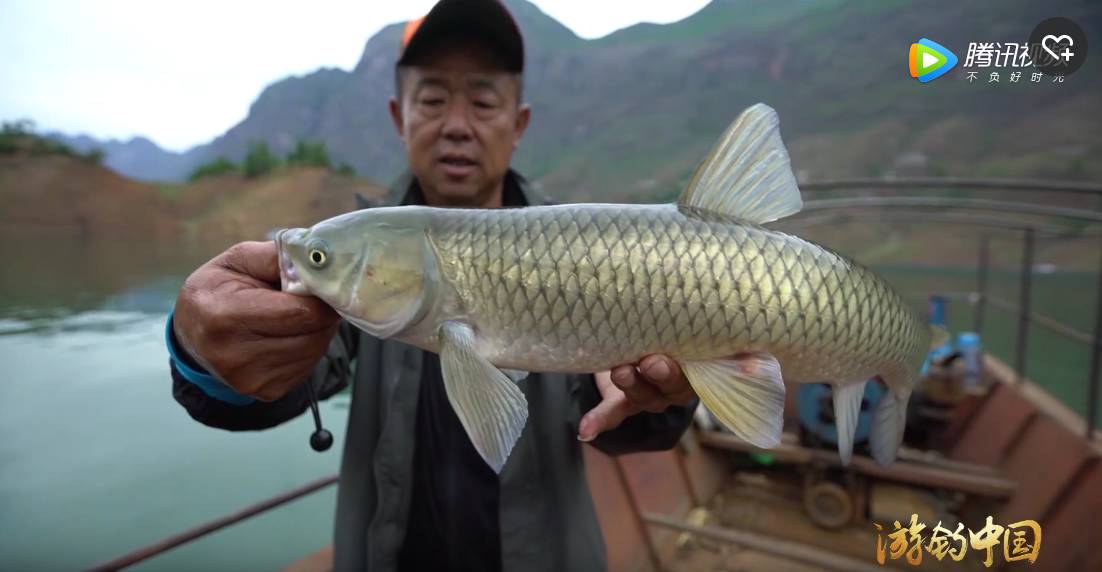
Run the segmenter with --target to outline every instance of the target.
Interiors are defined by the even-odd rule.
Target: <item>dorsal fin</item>
[[[731,216],[758,224],[773,221],[798,212],[802,207],[802,201],[787,151],[780,136],[777,113],[767,105],[759,103],[743,111],[728,128],[703,163],[697,168],[678,204]]]

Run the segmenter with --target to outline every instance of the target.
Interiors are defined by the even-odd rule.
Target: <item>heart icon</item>
[[[1048,46],[1050,39],[1056,47],[1060,47],[1061,43],[1066,40],[1069,48],[1074,45],[1074,41],[1072,37],[1066,34],[1058,36],[1051,34],[1043,36],[1041,44],[1042,48],[1056,61],[1060,60],[1061,56]],[[1075,54],[1069,53],[1069,58]]]
[[[1033,29],[1029,36],[1029,55],[1032,66],[1039,72],[1053,76],[1067,76],[1079,69],[1088,55],[1089,38],[1080,26],[1068,18],[1055,17],[1044,20]]]

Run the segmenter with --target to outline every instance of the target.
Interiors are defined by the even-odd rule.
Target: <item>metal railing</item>
[[[1100,371],[1102,359],[1102,256],[1099,262],[1099,275],[1094,332],[1092,337],[1050,317],[1034,313],[1031,308],[1035,236],[1086,236],[1085,230],[1071,231],[1050,228],[1041,221],[1012,221],[990,216],[947,214],[946,209],[961,209],[1065,219],[1102,225],[1102,212],[999,200],[944,197],[901,197],[895,196],[807,200],[803,213],[811,213],[785,223],[808,226],[830,222],[862,221],[931,222],[930,216],[919,216],[912,212],[895,212],[870,214],[850,212],[855,210],[891,208],[923,209],[928,208],[942,209],[935,221],[1022,233],[1023,251],[1018,307],[989,294],[990,237],[985,234],[981,238],[977,268],[977,291],[964,294],[974,301],[974,326],[977,332],[982,329],[987,303],[1016,311],[1019,315],[1016,343],[1016,372],[1019,380],[1024,378],[1030,326],[1033,322],[1078,341],[1086,341],[1092,344],[1091,357],[1087,382],[1087,439],[1091,438],[1097,422]],[[958,189],[980,191],[1031,191],[1102,195],[1102,185],[1064,182],[992,180],[948,178],[903,178],[899,179],[860,179],[813,182],[800,185],[803,192],[870,189]],[[118,570],[141,562],[174,548],[322,489],[337,482],[336,474],[309,483],[91,568],[95,571]],[[651,515],[646,515],[645,522],[664,526],[681,527]],[[852,563],[839,561],[842,569],[847,569]],[[739,537],[738,542],[751,542],[746,538]],[[657,559],[650,546],[651,560]],[[692,529],[701,534],[709,531]],[[617,467],[623,480],[622,468]],[[841,215],[831,211],[845,211]]]
[[[1005,201],[989,199],[921,196],[894,196],[890,197],[855,197],[822,199],[805,202],[802,213],[836,209],[893,208],[913,209],[922,208],[976,210],[990,212],[999,212],[1022,215],[1060,218],[1095,223],[1102,223],[1102,212],[1065,207],[1057,207],[1024,202]]]
[[[841,179],[806,182],[799,185],[802,192],[813,192],[839,190],[886,189],[923,189],[946,190],[1002,191],[1013,191],[1102,195],[1102,184],[1087,182],[1010,179],[983,179],[948,177],[900,177],[887,179],[864,178],[860,179]]]
[[[162,540],[90,568],[88,572],[107,572],[129,567],[184,544],[223,529],[231,525],[268,511],[334,484],[338,481],[338,475],[331,475],[305,484],[256,503],[238,511],[176,534]]]
[[[992,296],[989,291],[990,255],[990,234],[981,234],[976,271],[976,289],[969,297],[973,303],[973,329],[978,332],[983,330],[987,304],[1016,312],[1018,317],[1014,345],[1014,370],[1019,383],[1025,379],[1031,325],[1035,323],[1072,340],[1090,344],[1090,361],[1084,386],[1086,402],[1085,437],[1093,440],[1099,413],[1100,374],[1102,370],[1102,211],[1005,200],[965,197],[933,196],[865,196],[808,200],[796,220],[785,221],[786,225],[814,226],[819,224],[853,221],[944,223],[960,224],[1020,233],[1022,246],[1017,306]],[[1098,241],[1100,254],[1096,292],[1094,333],[1089,335],[1055,319],[1032,312],[1034,260],[1038,235],[1049,237],[1090,237]],[[1018,191],[1102,196],[1102,184],[1074,182],[993,180],[951,178],[903,178],[886,180],[866,179],[824,181],[801,184],[801,192],[810,193],[825,191],[926,189],[989,192]],[[1053,218],[1082,224],[1077,230],[1055,228],[1049,223]],[[915,211],[937,210],[936,218]],[[984,215],[962,214],[956,211],[982,211]],[[1007,220],[991,213],[1020,217]],[[893,211],[868,213],[882,209],[897,209]]]

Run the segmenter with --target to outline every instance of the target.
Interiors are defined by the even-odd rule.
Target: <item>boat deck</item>
[[[930,530],[939,520],[950,529],[959,521],[976,530],[988,514],[1001,524],[1032,518],[1043,525],[1044,550],[1033,568],[1040,570],[1102,570],[1102,545],[1085,539],[1102,507],[1102,441],[1097,430],[1086,440],[1084,420],[1028,380],[1017,381],[1011,368],[989,356],[986,361],[989,383],[986,393],[963,400],[949,415],[942,450],[921,452],[905,448],[894,466],[884,468],[858,454],[849,468],[840,468],[835,451],[805,447],[797,443],[794,407],[786,407],[786,437],[780,448],[760,452],[726,433],[692,430],[673,451],[610,458],[591,448],[584,448],[588,479],[607,546],[608,570],[619,572],[664,570],[670,572],[728,571],[921,569],[983,570],[982,557],[970,552],[963,561],[937,561],[925,553],[921,567],[888,558],[885,567],[876,563],[877,535],[873,522],[882,522],[889,532],[894,519],[917,513]],[[844,522],[827,528],[809,518],[808,479],[830,483],[852,504]],[[289,566],[284,572],[314,572],[331,569],[331,549],[327,547]],[[1001,552],[996,554],[995,569],[1003,563]],[[755,453],[770,454],[765,461]]]

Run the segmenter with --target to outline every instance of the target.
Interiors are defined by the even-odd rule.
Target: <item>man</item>
[[[351,383],[353,394],[340,477],[334,547],[336,570],[596,570],[604,568],[604,547],[586,482],[579,441],[586,441],[609,454],[670,448],[689,424],[695,396],[675,362],[664,356],[649,356],[640,362],[593,375],[534,374],[519,384],[529,404],[528,424],[499,478],[478,456],[446,398],[438,356],[401,343],[376,339],[346,324],[319,300],[280,293],[276,250],[272,243],[240,243],[195,271],[182,288],[168,332],[175,397],[193,417],[206,424],[232,430],[270,428],[305,411],[315,393],[325,398]],[[511,155],[529,123],[530,109],[522,103],[523,43],[510,13],[496,0],[442,0],[423,19],[408,26],[396,72],[396,97],[390,101],[390,114],[407,151],[410,173],[399,185],[404,204],[487,208],[518,207],[541,202],[509,166]]]

